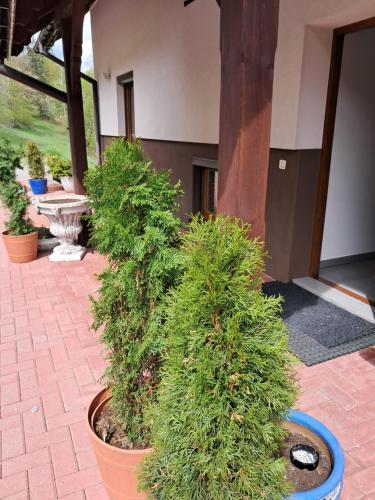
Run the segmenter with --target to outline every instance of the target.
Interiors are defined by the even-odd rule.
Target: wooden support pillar
[[[221,0],[221,86],[219,152],[218,212],[239,217],[252,225],[252,236],[257,236],[265,240],[265,210],[269,155],[274,58],[277,42],[279,0]]]
[[[82,35],[83,27],[83,22],[85,14],[84,0],[72,0],[68,14],[64,15],[61,19],[62,36],[67,94],[67,104],[70,140],[73,172],[74,187],[77,194],[84,194],[83,180],[87,168],[87,158],[84,117],[81,81]]]

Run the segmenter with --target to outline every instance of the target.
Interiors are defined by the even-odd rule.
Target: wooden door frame
[[[310,267],[310,276],[318,279],[319,273],[327,201],[329,180],[335,124],[343,52],[344,44],[344,38],[346,34],[357,32],[375,26],[375,16],[367,19],[341,27],[337,28],[333,30],[333,35],[331,56],[324,125],[317,196],[313,234]]]

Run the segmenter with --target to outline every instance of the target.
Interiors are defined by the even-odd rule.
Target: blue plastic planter
[[[47,179],[43,178],[41,179],[29,179],[29,183],[33,194],[36,195],[41,194],[45,194],[47,191]]]
[[[288,500],[337,500],[340,498],[343,484],[343,478],[345,466],[344,455],[340,445],[335,437],[322,423],[310,416],[302,412],[296,411],[291,411],[287,420],[308,428],[322,439],[326,444],[331,454],[333,464],[333,468],[330,475],[322,485],[309,491],[294,493]]]

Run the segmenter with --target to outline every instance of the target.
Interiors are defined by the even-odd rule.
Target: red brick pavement
[[[9,263],[1,240],[0,245],[0,351],[1,455],[0,498],[10,500],[46,500],[58,498],[69,500],[107,500],[96,463],[88,442],[83,424],[86,404],[100,388],[99,381],[105,365],[101,346],[97,341],[97,337],[89,328],[90,320],[88,295],[99,287],[94,275],[104,267],[105,260],[96,253],[88,253],[81,263],[50,263],[45,255],[28,264],[17,265]]]
[[[32,263],[19,265],[9,263],[1,240],[0,245],[0,322],[1,452],[0,498],[8,500],[46,500],[58,498],[68,500],[107,500],[95,461],[86,436],[83,422],[86,404],[99,388],[98,382],[105,366],[102,350],[94,333],[89,329],[90,321],[88,294],[96,291],[97,283],[93,275],[103,268],[106,261],[96,253],[88,253],[81,263],[50,263],[45,255]],[[332,429],[345,449],[347,468],[343,500],[375,499],[375,347],[359,352],[309,368],[301,365],[298,370],[301,386],[301,395],[298,406],[320,420]]]

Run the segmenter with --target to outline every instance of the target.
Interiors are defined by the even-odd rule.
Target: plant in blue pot
[[[43,157],[37,145],[31,141],[26,142],[25,154],[26,160],[28,166],[29,174],[29,184],[32,191],[33,195],[45,194],[47,190],[47,180],[45,177],[45,170],[43,162]]]
[[[235,218],[220,216],[205,222],[195,217],[183,237],[181,261],[184,272],[180,285],[170,291],[165,306],[165,345],[161,380],[155,401],[148,412],[152,451],[144,461],[140,475],[140,484],[149,499],[209,500],[308,499],[337,499],[340,495],[343,473],[343,458],[341,449],[334,437],[322,424],[302,413],[289,411],[295,404],[298,391],[293,366],[294,361],[288,350],[287,332],[280,315],[282,305],[280,298],[264,296],[261,290],[264,255],[262,242],[248,238],[250,227]]]

